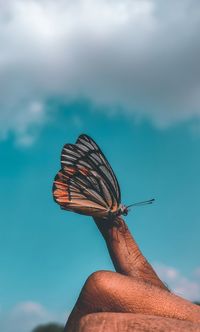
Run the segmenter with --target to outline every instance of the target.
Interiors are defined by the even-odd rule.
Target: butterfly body
[[[122,204],[120,204],[118,211],[118,216],[122,215],[127,216],[128,214],[128,210],[127,206],[126,206]]]

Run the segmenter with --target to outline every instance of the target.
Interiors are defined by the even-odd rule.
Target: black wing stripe
[[[89,150],[88,149],[86,154],[81,153],[83,152],[81,150],[80,152],[79,146],[74,145],[73,147],[73,151],[68,149],[64,148],[61,156],[61,164],[72,165],[72,166],[79,165],[79,164],[84,165],[89,168],[93,168],[98,171],[100,166],[104,166],[104,172],[101,172],[101,176],[104,177],[105,174],[109,181],[111,186],[113,187],[112,190],[112,194],[115,196],[115,190],[111,175],[110,177],[108,172],[107,169],[103,163],[99,164],[93,157],[94,153],[93,153]],[[73,159],[76,154],[77,158]],[[64,153],[64,151],[67,151],[67,154]],[[88,159],[91,162],[89,163],[88,164]],[[117,197],[114,198],[118,199],[117,198]]]
[[[94,147],[93,150],[88,150],[87,153],[87,158],[88,158],[94,163],[97,161],[94,162],[94,159],[92,159],[92,154],[95,152],[101,159],[101,164],[103,164],[106,168],[107,169],[106,173],[102,172],[101,171],[101,175],[105,180],[105,182],[109,182],[109,186],[111,186],[112,193],[119,205],[120,201],[120,193],[119,186],[113,171],[105,157],[104,158],[103,154],[100,149],[98,150],[94,150]],[[77,146],[81,149],[82,149],[82,145],[78,143]],[[111,173],[111,175],[110,177],[106,176],[110,173]],[[99,168],[96,167],[96,171],[98,169],[99,171]],[[94,165],[93,163],[93,168],[94,166]],[[83,141],[82,139],[81,141]]]
[[[112,192],[116,199],[117,199],[115,192],[115,185],[113,181],[113,177],[111,175],[110,177],[108,176],[109,172],[107,168],[100,158],[96,157],[99,159],[97,161],[95,157],[94,159],[94,151],[89,150],[88,150],[86,155],[83,157],[90,161],[92,167],[95,167],[95,170],[99,170],[100,165],[105,167],[104,172],[101,172],[101,176],[104,178],[107,177],[110,183],[113,188],[112,187]],[[99,153],[99,151],[95,151],[95,152]],[[78,144],[77,146],[81,148]]]
[[[67,180],[66,183],[71,185],[68,187],[70,188],[70,186],[75,188],[80,190],[83,193],[89,195],[91,200],[93,200],[93,199],[94,193],[92,196],[91,195],[91,189],[93,193],[97,192],[95,193],[97,193],[95,201],[95,203],[97,198],[98,202],[98,203],[108,208],[109,204],[107,203],[108,200],[111,201],[111,196],[109,192],[104,184],[99,182],[98,176],[91,175],[86,177],[79,173],[72,174]],[[107,200],[107,201],[103,200],[104,196]]]
[[[82,157],[82,156],[75,162],[63,160],[62,163],[68,165],[77,166],[81,165],[82,166],[86,166],[90,169],[93,169],[97,171],[102,178],[105,178],[105,174],[101,170],[99,167],[101,166],[96,163],[96,161],[94,162],[88,158],[88,156],[90,153],[89,154],[90,150],[87,155],[87,156]],[[109,199],[109,202],[112,202],[110,208],[112,209],[113,206],[116,205],[117,200],[116,195],[112,182],[108,181],[108,177],[107,175],[107,179],[105,182],[107,185],[108,186],[108,190],[105,189],[105,185],[104,187],[103,184],[100,185],[101,189],[101,194],[107,199]],[[90,160],[90,164],[89,164],[83,161],[86,160]],[[108,193],[109,190],[112,194],[113,195],[109,194]],[[76,146],[73,147],[76,148]],[[104,165],[100,165],[102,166]]]
[[[65,185],[66,183],[66,190],[67,190],[70,202],[76,200],[81,194],[81,199],[88,200],[89,200],[94,203],[99,205],[106,209],[109,209],[109,207],[104,200],[101,195],[97,192],[96,187],[94,187],[94,184],[96,179],[92,176],[85,178],[82,174],[78,172],[70,176],[61,170],[56,176],[55,178],[53,191],[62,176],[62,182],[63,180]]]
[[[85,167],[92,171],[96,172],[95,176],[94,176],[88,181],[82,181],[77,183],[82,189],[87,186],[91,191],[92,187],[98,194],[101,198],[101,205],[103,201],[105,206],[109,206],[111,210],[114,206],[119,205],[121,199],[119,186],[117,180],[113,171],[107,160],[100,149],[97,145],[89,136],[85,135],[80,135],[75,145],[73,144],[67,144],[63,147],[61,159],[61,165],[64,171],[67,171],[68,167],[72,166],[78,168]],[[96,179],[97,175],[99,175],[100,179]],[[86,196],[90,194],[85,192],[84,192]],[[74,180],[70,185],[74,184]],[[97,196],[95,200],[96,202]]]
[[[113,171],[110,165],[105,156],[97,144],[87,135],[83,134],[84,135],[80,135],[76,143],[76,144],[80,142],[81,141],[84,146],[85,141],[90,142],[90,145],[94,148],[92,149],[97,150],[94,152],[98,152],[99,155],[103,162],[109,169],[112,173],[114,178],[115,179],[118,186],[118,190],[119,188],[119,186],[117,180]]]

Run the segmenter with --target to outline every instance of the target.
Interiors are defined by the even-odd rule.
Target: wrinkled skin
[[[124,221],[118,217],[114,222],[110,222],[98,219],[94,221],[105,239],[110,255],[117,272],[105,271],[98,271],[93,273],[87,280],[84,285],[65,327],[65,332],[107,332],[156,331],[188,331],[200,331],[200,307],[171,293],[157,275],[140,251],[134,239],[131,235]]]

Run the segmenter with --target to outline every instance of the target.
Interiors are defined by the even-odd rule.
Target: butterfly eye
[[[123,215],[126,216],[128,215],[128,209],[126,207],[123,212]]]

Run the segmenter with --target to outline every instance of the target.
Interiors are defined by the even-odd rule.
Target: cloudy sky
[[[59,167],[60,150],[65,142],[73,142],[82,131],[94,137],[105,152],[119,179],[124,203],[156,197],[156,205],[136,210],[128,216],[127,221],[144,253],[160,274],[174,291],[192,300],[200,300],[199,213],[200,182],[199,178],[200,160],[199,148],[200,144],[200,3],[195,0],[172,1],[152,0],[62,0],[58,1],[44,0],[0,0],[0,104],[1,186],[0,190],[2,206],[1,216],[0,257],[2,272],[0,276],[0,306],[1,328],[6,332],[17,332],[14,327],[21,325],[21,332],[29,331],[36,324],[50,320],[64,321],[70,311],[82,285],[88,275],[96,269],[113,269],[104,244],[90,219],[61,211],[52,201],[51,192],[52,180]]]

